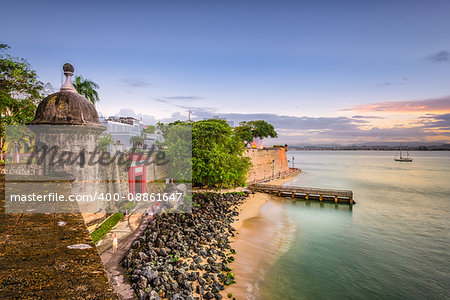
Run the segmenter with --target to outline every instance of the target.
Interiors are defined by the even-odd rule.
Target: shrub
[[[95,244],[114,227],[124,216],[124,214],[122,213],[116,213],[111,216],[105,221],[95,230],[91,233],[91,237]]]

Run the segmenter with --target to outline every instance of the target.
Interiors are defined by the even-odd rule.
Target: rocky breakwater
[[[243,193],[229,193],[225,194],[211,193],[193,194],[193,207],[191,215],[178,213],[156,215],[154,220],[148,226],[141,237],[134,242],[122,261],[122,264],[139,299],[222,299],[220,292],[225,286],[234,283],[234,275],[229,265],[234,259],[233,255],[235,251],[230,247],[230,238],[235,235],[235,230],[231,225],[238,214],[238,207],[249,194]]]

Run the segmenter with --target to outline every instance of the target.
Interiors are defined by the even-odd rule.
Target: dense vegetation
[[[183,123],[179,123],[167,127],[165,131],[165,140],[167,148],[166,152],[171,165],[169,169],[170,176],[180,182],[191,182],[192,178],[192,128],[190,124]]]
[[[171,160],[171,175],[179,181],[190,180],[191,168],[192,166],[192,182],[194,186],[206,186],[225,187],[244,186],[249,168],[251,164],[250,159],[243,155],[247,143],[251,142],[254,138],[277,137],[274,127],[270,124],[262,120],[245,122],[241,122],[239,127],[232,128],[225,120],[217,119],[209,119],[192,122],[177,121],[169,124],[158,123],[158,130],[162,131],[165,141],[164,145]],[[192,152],[189,141],[192,130]]]
[[[225,120],[215,119],[194,122],[192,126],[192,156],[193,183],[199,185],[217,186],[221,187],[242,186],[246,184],[246,176],[251,163],[249,158],[243,156],[245,145],[242,140],[237,136],[229,125]]]
[[[36,72],[32,69],[30,64],[24,59],[14,57],[6,53],[10,47],[5,44],[0,44],[0,112],[1,116],[0,121],[0,143],[1,153],[4,154],[5,136],[5,130],[7,125],[26,124],[33,120],[37,105],[46,94],[46,90],[49,86],[44,85],[38,78]]]
[[[278,136],[272,124],[270,124],[263,120],[257,120],[253,121],[245,122],[240,122],[238,126],[233,129],[238,138],[245,142],[246,144],[251,143],[253,139],[257,138],[261,140],[268,137],[275,138]]]
[[[96,243],[106,234],[124,217],[124,213],[116,213],[111,216],[96,229],[91,233],[91,236],[94,243]]]
[[[241,186],[245,185],[247,173],[251,164],[249,158],[243,156],[245,148],[245,144],[242,138],[240,138],[225,120],[215,119],[209,119],[189,123],[178,121],[171,123],[167,125],[159,123],[158,128],[162,131],[165,138],[165,144],[169,156],[172,160],[171,172],[177,180],[190,178],[191,173],[193,186],[207,186],[226,187]],[[188,142],[192,133],[192,147]]]

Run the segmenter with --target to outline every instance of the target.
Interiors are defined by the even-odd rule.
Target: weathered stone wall
[[[119,166],[118,164],[112,164],[108,165],[99,167],[99,175],[100,183],[99,192],[102,193],[112,193],[110,194],[118,193],[122,195],[128,194],[129,189],[127,168],[123,166]]]
[[[128,168],[116,164],[112,164],[107,166],[100,166],[99,170],[100,185],[100,192],[107,193],[119,193],[122,195],[127,195],[129,192],[129,187]],[[168,176],[168,165],[157,166],[154,164],[150,164],[146,166],[146,174],[147,188],[148,190],[154,181],[164,181]]]
[[[169,177],[169,166],[167,165],[156,166],[155,164],[149,164],[146,169],[147,175],[147,182],[164,180]]]
[[[81,214],[73,213],[52,214],[31,213],[19,214],[5,213],[5,175],[0,175],[0,242],[0,299],[96,299],[100,294],[102,299],[118,299],[105,271],[101,260],[88,232]],[[70,193],[71,189],[69,184],[58,185],[61,190],[49,190],[49,192]],[[67,247],[82,244],[87,248],[79,249],[71,249]],[[1,174],[4,167],[0,165]]]
[[[269,148],[267,149],[247,149],[244,154],[251,159],[253,165],[250,169],[248,175],[247,182],[250,183],[265,181],[280,177],[288,173],[289,169],[286,152],[284,148]]]
[[[6,174],[11,175],[35,175],[36,171],[36,167],[35,164],[28,165],[25,163],[7,163],[5,168],[3,168],[3,175],[5,170],[6,170]]]

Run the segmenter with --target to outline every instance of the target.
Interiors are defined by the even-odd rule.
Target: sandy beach
[[[234,274],[236,279],[236,283],[227,287],[221,293],[225,299],[230,292],[237,299],[258,299],[258,287],[270,266],[280,254],[288,249],[290,239],[295,230],[294,224],[290,221],[284,209],[283,199],[278,198],[264,193],[255,193],[250,195],[247,199],[241,206],[241,211],[238,219],[233,224],[238,233],[232,240],[231,247],[236,250],[235,261],[230,265]],[[296,173],[284,178],[275,180],[267,184],[283,184],[289,182],[300,173]]]

